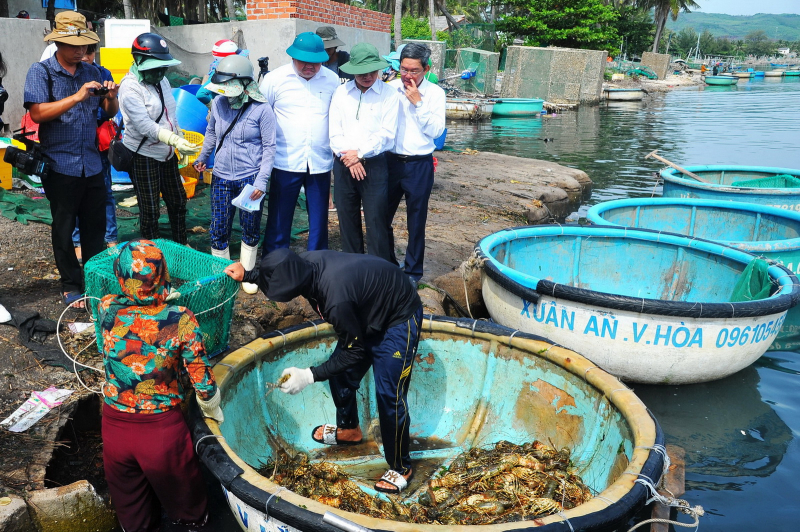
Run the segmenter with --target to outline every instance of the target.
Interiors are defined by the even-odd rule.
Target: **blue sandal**
[[[69,291],[67,292],[62,292],[62,300],[65,306],[70,307],[74,310],[81,312],[85,312],[86,310],[85,306],[81,308],[73,305],[78,302],[82,302],[85,295],[77,291]]]

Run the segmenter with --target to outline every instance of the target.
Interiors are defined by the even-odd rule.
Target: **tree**
[[[619,17],[613,24],[623,42],[625,53],[630,54],[638,55],[645,51],[652,46],[654,35],[653,21],[650,15],[649,11],[628,5],[618,5],[617,10]]]
[[[673,20],[677,20],[678,16],[681,11],[690,13],[690,9],[700,7],[694,0],[640,0],[637,5],[646,9],[654,9],[654,19],[656,28],[656,32],[652,52],[658,52],[658,46],[668,18],[670,15]]]
[[[747,53],[756,56],[771,55],[774,51],[774,44],[769,39],[765,31],[763,30],[755,30],[745,35],[745,49]]]
[[[403,0],[395,0],[394,26],[394,30],[395,48],[398,47],[402,40],[402,18]]]
[[[614,24],[618,17],[617,12],[601,0],[508,0],[506,5],[509,9],[509,13],[503,16],[497,23],[497,29],[523,39],[527,45],[538,46],[555,46],[575,48],[601,49],[613,54],[617,53],[620,39]]]
[[[693,27],[688,26],[684,28],[675,35],[674,41],[674,48],[678,55],[684,56],[696,46],[698,35]]]

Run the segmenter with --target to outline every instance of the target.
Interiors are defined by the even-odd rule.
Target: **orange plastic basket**
[[[184,177],[184,181],[183,185],[186,192],[187,198],[191,198],[195,195],[195,190],[198,180],[194,178],[188,177]]]

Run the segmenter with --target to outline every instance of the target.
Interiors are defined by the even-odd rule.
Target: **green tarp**
[[[733,293],[731,297],[731,302],[744,302],[764,299],[769,297],[772,287],[771,281],[768,272],[768,263],[762,259],[753,259],[740,275],[734,287]]]
[[[52,225],[49,202],[43,194],[30,197],[16,191],[6,191],[0,187],[0,215],[24,224],[35,222]],[[186,225],[189,232],[188,236],[190,245],[199,251],[210,252],[210,238],[207,232],[193,233],[192,229],[199,226],[208,231],[210,223],[210,186],[198,182],[194,197],[188,200]],[[139,207],[118,207],[118,241],[126,241],[139,237],[138,224]],[[305,195],[301,193],[295,212],[292,230],[292,238],[308,230]],[[233,257],[238,257],[241,234],[237,213],[231,238],[231,253]],[[167,214],[162,214],[159,219],[161,238],[168,238],[172,235]],[[116,202],[135,195],[133,190],[114,193]],[[267,213],[265,207],[260,230],[263,236],[266,223]],[[162,211],[166,210],[162,200]],[[266,206],[267,197],[263,200]],[[120,213],[121,208],[126,215]]]

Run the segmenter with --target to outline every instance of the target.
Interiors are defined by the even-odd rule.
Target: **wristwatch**
[[[415,108],[421,108],[423,104],[422,99],[414,104]]]

